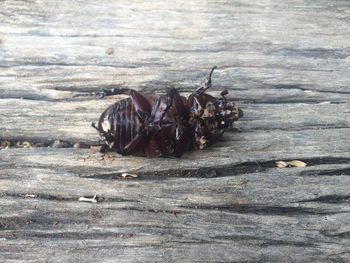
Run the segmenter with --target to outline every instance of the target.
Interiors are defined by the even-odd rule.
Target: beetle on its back
[[[187,98],[180,95],[175,88],[169,89],[165,95],[157,96],[153,95],[145,96],[134,90],[130,90],[130,98],[121,100],[107,108],[100,116],[97,127],[93,125],[99,132],[105,147],[111,150],[114,150],[123,155],[136,155],[145,154],[150,157],[169,156],[173,156],[180,157],[183,153],[192,149],[201,149],[217,141],[227,127],[232,127],[233,122],[243,115],[243,112],[239,109],[233,103],[226,100],[225,96],[228,92],[226,90],[221,93],[222,98],[217,99],[210,95],[204,92],[211,87],[211,77],[213,72],[216,67],[213,67],[206,82]]]

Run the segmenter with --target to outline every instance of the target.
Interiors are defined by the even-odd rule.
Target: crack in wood
[[[257,205],[247,204],[234,204],[230,205],[182,205],[178,207],[189,209],[209,210],[216,210],[226,212],[234,213],[251,214],[273,216],[279,216],[294,217],[297,215],[330,215],[347,213],[349,212],[341,212],[343,211],[335,212],[336,211],[331,212],[325,211],[318,209],[309,208],[294,206],[296,207],[276,206],[271,206],[267,204],[263,205],[261,204]]]
[[[269,168],[277,169],[275,164],[277,160],[272,160],[268,161],[256,161],[239,163],[231,166],[211,167],[193,169],[172,169],[160,171],[144,172],[138,172],[138,177],[133,180],[152,180],[156,179],[158,180],[167,179],[175,177],[188,178],[213,178],[234,176],[267,171]],[[307,167],[329,164],[347,164],[350,162],[350,158],[318,157],[320,158],[300,159],[307,164]],[[346,175],[349,169],[337,169],[331,170],[327,173],[323,174],[323,171],[307,170],[300,171],[300,174],[304,176],[313,175],[332,175],[336,174],[340,171],[342,175]],[[113,179],[120,178],[122,173],[102,173],[87,175],[79,175],[83,178],[89,178],[104,179],[108,180]],[[298,158],[289,158],[291,160]]]
[[[317,171],[315,174],[322,176],[326,175],[327,176],[341,176],[350,175],[350,168],[346,168],[342,169],[336,169],[332,170],[328,169],[325,169],[321,171]]]
[[[227,235],[223,236],[211,236],[210,238],[216,240],[239,241],[243,241],[245,240],[250,241],[254,241],[258,242],[260,246],[285,246],[306,247],[317,247],[313,240],[303,241],[286,240],[274,239],[270,239],[266,237],[253,236],[245,235]]]
[[[304,91],[309,91],[321,93],[326,93],[343,94],[350,94],[350,91],[346,91],[336,90],[337,91],[331,90],[322,90],[308,87],[304,87],[300,84],[276,84],[278,85],[274,85],[270,86],[273,88],[280,89],[285,89],[289,90],[294,89],[300,90],[306,92]]]
[[[321,196],[316,198],[310,199],[299,200],[298,203],[311,202],[317,202],[330,204],[349,203],[350,201],[350,195],[345,195],[347,196],[341,195],[324,195],[326,196]]]
[[[350,231],[338,232],[336,233],[328,231],[320,231],[320,233],[321,233],[325,236],[334,238],[335,236],[336,238],[349,239],[350,237]]]

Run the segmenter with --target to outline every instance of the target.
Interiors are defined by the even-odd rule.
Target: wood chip
[[[101,152],[102,148],[102,146],[100,145],[92,145],[91,147],[90,145],[90,150],[93,152]]]
[[[80,202],[88,202],[97,203],[96,195],[95,194],[92,198],[82,197],[81,197],[77,200]]]
[[[294,160],[290,161],[278,161],[275,163],[276,167],[280,168],[295,167],[305,167],[307,164],[301,161],[297,160]]]
[[[22,144],[23,148],[31,148],[32,147],[32,143],[27,141],[24,141]]]
[[[285,168],[289,165],[285,162],[283,161],[278,161],[275,163],[276,167],[281,168]]]
[[[36,198],[37,196],[38,195],[30,194],[25,194],[25,197]]]
[[[79,148],[83,149],[84,148],[90,148],[90,146],[84,143],[80,142],[76,142],[73,146],[73,148],[79,149]]]
[[[331,102],[329,101],[324,101],[317,104],[322,105],[331,104]]]
[[[74,144],[73,147],[74,148],[81,148],[81,144],[82,143],[78,142]]]
[[[22,141],[18,141],[16,144],[16,148],[31,148],[32,146],[32,144],[31,143],[27,141],[23,141],[22,143]]]
[[[121,174],[121,177],[126,178],[136,178],[139,176],[136,174],[128,173],[125,173]]]
[[[299,167],[305,167],[307,164],[301,161],[297,160],[294,160],[287,162],[290,166]]]

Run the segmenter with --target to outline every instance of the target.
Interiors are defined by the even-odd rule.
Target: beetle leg
[[[126,88],[115,88],[109,89],[101,88],[99,91],[95,92],[79,92],[78,94],[74,94],[73,97],[74,98],[79,97],[96,96],[100,98],[98,99],[101,99],[107,96],[111,96],[116,95],[125,94],[125,93],[130,90]]]
[[[121,89],[114,88],[110,89],[108,89],[103,88],[98,91],[94,93],[94,95],[99,97],[99,99],[101,99],[107,96],[110,96],[124,94],[130,89],[121,88]]]
[[[156,105],[152,111],[150,119],[150,122],[154,121],[154,120],[159,109],[161,103],[162,97],[159,97],[157,100]]]
[[[174,150],[172,141],[168,138],[168,134],[171,134],[173,124],[166,122],[167,123],[162,123],[165,115],[169,110],[172,105],[174,96],[172,91],[168,89],[167,95],[159,97],[157,103],[152,112],[150,120],[150,124],[154,124],[152,132],[153,136],[152,136],[155,143],[158,147],[156,148],[161,151],[162,155],[169,156],[173,154]],[[150,151],[151,155],[158,154],[154,151]]]
[[[110,94],[110,90],[104,89],[103,88],[101,89],[94,94],[99,97],[99,99],[105,98],[104,97],[109,95]]]
[[[165,115],[169,110],[172,105],[174,96],[173,97],[173,93],[169,92],[167,97],[166,106],[162,113],[161,117],[160,118],[160,122],[162,121]]]
[[[105,131],[101,131],[96,125],[95,123],[91,123],[91,126],[99,132],[101,139],[101,145],[104,147],[102,148],[111,149],[114,147],[115,141],[110,134],[110,132],[106,133]]]
[[[141,120],[145,121],[148,119],[151,112],[151,106],[149,102],[146,97],[145,97],[141,94],[138,92],[134,90],[130,90],[130,94],[131,100],[139,117],[141,118]]]
[[[143,130],[139,132],[131,142],[118,152],[123,155],[125,155],[134,154],[143,150],[147,143],[148,135],[146,129],[143,129]]]
[[[183,120],[183,117],[187,116],[187,110],[185,106],[184,101],[185,98],[181,96],[175,88],[171,88],[173,89],[168,90],[168,94],[171,96],[172,100],[172,105],[173,105],[175,110],[174,110],[177,116],[181,116]]]
[[[191,141],[189,130],[187,126],[187,110],[184,104],[183,98],[179,94],[176,89],[171,89],[167,91],[168,96],[167,97],[166,106],[162,113],[161,117],[157,120],[161,121],[165,115],[173,105],[174,109],[175,119],[176,122],[172,122],[165,124],[161,124],[161,130],[154,134],[155,141],[157,142],[159,148],[163,154],[169,156],[174,155],[179,158],[183,153],[189,150]],[[176,137],[174,139],[170,139],[167,135],[171,135]]]
[[[171,134],[172,126],[172,125],[167,126],[163,125],[161,130],[157,131],[153,134],[153,137],[157,145],[163,156],[169,156],[173,154],[174,150],[173,144],[172,140],[169,139],[168,134]]]
[[[184,126],[180,124],[178,124],[176,128],[176,135],[175,144],[174,155],[177,157],[179,157],[184,153],[190,149],[191,141],[191,137],[189,132],[189,128]]]
[[[173,101],[173,93],[169,91],[167,91],[167,95],[160,96],[157,100],[155,107],[154,106],[150,117],[148,121],[148,124],[156,124],[156,126],[161,126],[161,123],[165,115],[169,110],[172,105]]]
[[[175,138],[174,143],[174,153],[175,157],[179,157],[185,152],[189,150],[191,142],[191,137],[189,132],[189,128],[187,124],[187,120],[188,116],[187,110],[184,104],[184,100],[183,99],[177,91],[176,89],[173,89],[168,92],[171,92],[173,96],[173,105],[175,110],[174,111],[176,115],[175,117],[176,121],[174,134]]]
[[[152,135],[149,139],[147,146],[145,151],[146,151],[147,156],[152,158],[155,157],[160,157],[162,154],[161,150],[159,148],[158,144],[155,140],[153,136]]]

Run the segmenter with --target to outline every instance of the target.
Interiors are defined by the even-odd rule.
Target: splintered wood
[[[278,161],[275,163],[276,167],[280,168],[295,167],[306,167],[307,164],[301,161],[297,160],[294,160],[290,161]]]
[[[94,196],[90,198],[85,197],[81,197],[77,200],[80,202],[86,202],[97,203],[96,195],[94,195]]]

